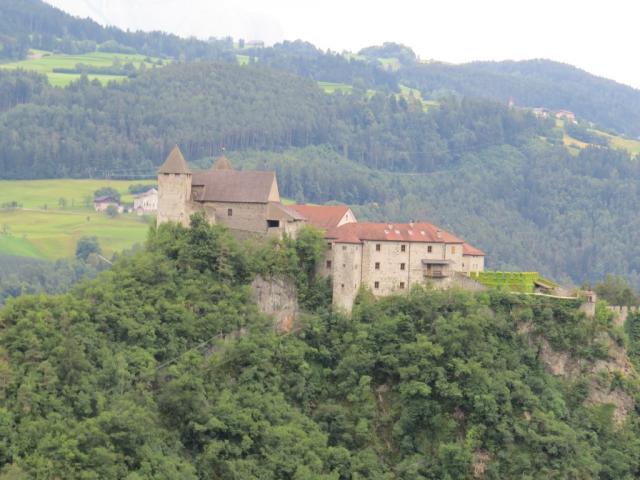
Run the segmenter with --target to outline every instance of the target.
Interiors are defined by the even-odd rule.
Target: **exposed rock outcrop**
[[[570,380],[574,380],[580,376],[589,378],[588,394],[585,400],[586,405],[609,404],[614,405],[613,420],[619,424],[624,422],[628,414],[634,407],[634,398],[619,387],[611,388],[611,380],[616,374],[625,377],[631,377],[637,375],[625,349],[613,341],[607,333],[602,339],[608,345],[608,354],[607,359],[591,360],[572,356],[569,352],[555,350],[545,338],[533,334],[533,325],[529,321],[518,326],[518,333],[527,336],[530,345],[537,345],[541,362],[548,373]],[[610,381],[601,381],[608,378]]]
[[[288,332],[293,328],[297,319],[299,310],[297,298],[297,290],[295,284],[289,279],[283,276],[274,276],[266,278],[257,276],[252,283],[251,286],[254,291],[256,301],[261,313],[274,316],[274,328],[280,332]]]

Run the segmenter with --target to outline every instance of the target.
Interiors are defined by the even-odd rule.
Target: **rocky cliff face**
[[[274,328],[280,332],[288,332],[294,327],[298,314],[297,290],[295,284],[289,279],[283,276],[274,276],[266,278],[259,276],[254,279],[251,285],[254,293],[257,304],[261,312],[267,315],[272,315],[274,319]]]
[[[546,338],[533,334],[531,322],[519,325],[519,333],[526,335],[530,345],[537,345],[539,356],[545,370],[553,375],[569,380],[574,380],[581,376],[589,378],[588,393],[584,403],[589,405],[602,404],[610,404],[614,406],[613,418],[615,422],[619,424],[625,421],[629,412],[634,408],[634,398],[619,386],[614,386],[613,379],[617,376],[624,378],[636,378],[637,374],[625,348],[616,343],[609,335],[603,334],[601,338],[606,344],[608,348],[607,359],[590,360],[573,356],[569,352],[555,350]]]

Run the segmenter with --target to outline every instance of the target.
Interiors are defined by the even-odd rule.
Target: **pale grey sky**
[[[490,60],[547,58],[572,64],[595,74],[640,88],[640,61],[638,47],[640,43],[640,2],[633,0],[396,0],[392,1],[336,0],[312,1],[294,0],[45,0],[75,15],[88,16],[103,24],[110,24],[129,29],[161,30],[199,38],[230,36],[237,38],[265,40],[269,44],[283,40],[304,39],[323,49],[356,51],[365,46],[393,41],[410,45],[421,58],[459,63],[475,60]]]

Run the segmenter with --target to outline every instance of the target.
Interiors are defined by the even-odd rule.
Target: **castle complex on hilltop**
[[[191,214],[202,211],[211,223],[226,225],[239,238],[285,234],[295,237],[302,226],[310,223],[325,232],[327,247],[323,264],[318,267],[320,275],[333,278],[333,304],[349,312],[361,286],[367,288],[375,295],[381,296],[408,291],[413,284],[429,282],[438,287],[445,288],[472,272],[484,271],[484,253],[455,236],[429,223],[417,222],[404,224],[359,222],[348,206],[285,205],[281,203],[275,173],[258,171],[235,171],[225,157],[218,159],[210,170],[192,173],[180,151],[176,145],[158,171],[158,224],[170,221],[188,225]]]

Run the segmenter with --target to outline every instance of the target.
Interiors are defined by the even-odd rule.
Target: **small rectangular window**
[[[344,289],[345,285],[343,284],[341,284],[341,288]]]
[[[405,263],[401,263],[400,265],[400,269],[403,270],[405,270],[406,265]]]
[[[401,245],[401,252],[405,252],[406,250],[406,245]]]
[[[227,211],[227,213],[229,217],[233,215],[233,211],[230,207]]]
[[[333,243],[329,242],[327,244],[327,249],[330,250],[332,249],[332,244]]]
[[[280,224],[279,220],[267,220],[267,224],[268,228],[279,228]]]
[[[374,284],[374,288],[377,289],[379,288],[379,281],[375,281]]]
[[[432,253],[432,246],[430,245],[428,246],[427,247],[427,251],[428,253]]]
[[[404,282],[400,282],[399,287],[400,289],[404,289],[405,288],[405,284]]]
[[[376,244],[376,251],[380,251],[381,250],[381,246],[380,244]]]
[[[327,260],[326,263],[326,268],[329,269],[330,269],[332,265],[332,261],[331,260]]]
[[[379,270],[380,268],[380,262],[376,262],[375,265],[375,270]]]
[[[348,248],[344,245],[342,247],[343,252],[344,251]]]

